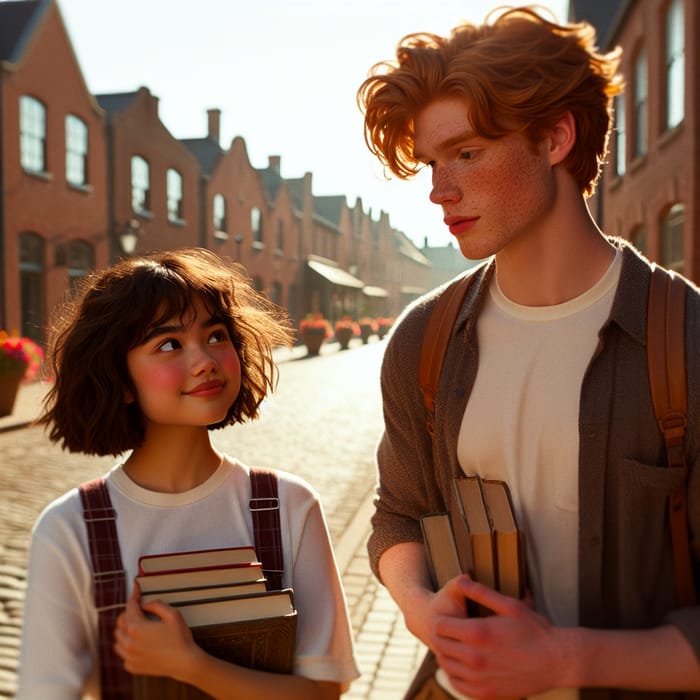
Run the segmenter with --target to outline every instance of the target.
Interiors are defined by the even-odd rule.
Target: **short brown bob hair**
[[[242,266],[226,261],[207,249],[189,248],[122,260],[106,270],[98,271],[84,279],[76,297],[60,309],[53,329],[49,350],[54,383],[47,395],[39,424],[50,426],[50,439],[69,451],[100,455],[116,455],[140,445],[144,438],[144,421],[137,401],[126,403],[126,391],[137,394],[127,368],[127,352],[142,343],[149,329],[174,317],[183,318],[192,307],[195,298],[201,299],[208,310],[225,324],[240,358],[241,368],[241,390],[223,421],[208,427],[214,429],[257,417],[261,402],[274,387],[278,371],[271,356],[274,345],[290,345],[293,335],[286,313],[253,288]]]
[[[364,129],[367,146],[393,174],[404,180],[414,176],[422,165],[414,159],[414,118],[429,103],[444,96],[465,98],[473,127],[481,137],[496,139],[513,132],[522,132],[534,145],[568,110],[574,116],[577,132],[576,143],[563,163],[575,179],[582,193],[592,194],[606,151],[612,111],[612,97],[622,90],[622,80],[616,73],[620,58],[619,48],[605,55],[596,52],[595,30],[586,22],[562,26],[543,18],[534,6],[517,8],[501,8],[489,14],[482,25],[464,23],[455,27],[448,38],[428,33],[409,34],[400,41],[396,51],[396,61],[382,61],[374,66],[358,91],[358,103],[365,116]]]

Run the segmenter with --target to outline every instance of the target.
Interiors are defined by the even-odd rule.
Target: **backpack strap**
[[[261,468],[251,468],[250,473],[252,496],[249,502],[249,508],[252,514],[255,544],[257,555],[263,566],[263,571],[267,579],[267,590],[278,590],[282,588],[282,576],[284,571],[283,554],[280,520],[280,503],[278,495],[278,480],[275,472]]]
[[[676,601],[679,606],[696,605],[696,596],[689,541],[686,490],[687,468],[684,445],[687,422],[686,369],[685,352],[685,309],[686,287],[684,281],[678,276],[653,264],[649,293],[648,312],[647,345],[649,380],[656,418],[664,438],[668,467],[683,470],[684,482],[669,498],[669,518],[675,567]]]
[[[435,433],[434,428],[435,400],[444,357],[452,332],[456,320],[474,276],[469,274],[465,274],[449,285],[437,299],[427,323],[421,349],[418,372],[418,379],[423,395],[427,418],[427,429],[432,439]]]
[[[94,600],[98,615],[98,636],[101,694],[102,700],[130,700],[132,689],[132,676],[124,668],[122,661],[113,650],[116,621],[127,601],[126,577],[122,562],[116,527],[116,512],[113,508],[107,487],[103,477],[78,486],[83,508],[83,517],[86,525],[94,579]]]

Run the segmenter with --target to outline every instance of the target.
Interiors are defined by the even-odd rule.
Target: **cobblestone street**
[[[372,338],[366,346],[355,340],[348,351],[340,351],[335,343],[325,344],[319,357],[306,357],[303,348],[277,351],[280,373],[279,388],[265,404],[260,419],[254,423],[232,427],[213,433],[216,446],[248,463],[269,466],[296,473],[311,483],[321,495],[343,580],[356,638],[356,651],[362,674],[345,697],[355,700],[398,700],[423,652],[422,646],[408,633],[393,601],[370,574],[365,547],[372,507],[371,502],[374,485],[374,450],[381,428],[379,369],[384,343]],[[31,527],[42,508],[55,497],[83,481],[102,474],[115,462],[112,457],[99,458],[69,455],[50,443],[39,428],[23,427],[7,429],[5,418],[0,423],[0,514],[0,698],[11,698],[14,691],[25,584],[26,559]],[[36,414],[40,398],[38,387],[23,388],[19,400],[26,402],[16,410]]]

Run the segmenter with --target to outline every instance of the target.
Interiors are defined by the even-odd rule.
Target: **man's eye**
[[[460,158],[464,160],[471,160],[473,157],[473,152],[469,151],[464,151],[460,152]]]

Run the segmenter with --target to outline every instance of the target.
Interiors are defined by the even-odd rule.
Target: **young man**
[[[369,549],[371,565],[401,609],[410,630],[436,653],[438,683],[456,697],[521,698],[547,693],[547,698],[604,697],[637,697],[641,691],[655,691],[657,699],[700,688],[700,607],[676,608],[667,498],[684,476],[666,466],[662,438],[653,414],[646,363],[646,303],[650,277],[649,263],[626,242],[606,237],[592,220],[584,198],[592,193],[606,150],[612,97],[621,91],[617,53],[597,54],[594,33],[588,24],[556,26],[526,7],[505,12],[489,24],[457,26],[448,38],[418,33],[402,39],[396,61],[378,64],[359,90],[368,146],[396,177],[408,178],[424,165],[432,169],[431,201],[442,207],[445,223],[467,259],[490,259],[478,268],[447,348],[436,403],[434,447],[429,436],[417,374],[418,358],[428,316],[442,290],[434,290],[404,313],[388,344],[382,371],[385,431],[378,449],[379,485]],[[461,575],[433,594],[419,524],[421,514],[448,509],[453,477],[462,473],[507,481],[526,541],[530,595],[527,602],[508,598]],[[688,508],[695,560],[700,560],[700,486],[697,466],[700,443],[698,392],[688,392]],[[686,334],[688,387],[700,382],[700,358],[693,348],[700,332],[700,294],[687,285]],[[465,613],[465,598],[489,607],[495,615],[469,619]]]

